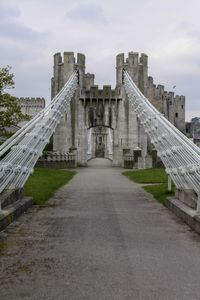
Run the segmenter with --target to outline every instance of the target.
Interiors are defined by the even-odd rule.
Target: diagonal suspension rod
[[[0,158],[3,154],[4,156],[0,161],[0,193],[7,189],[13,189],[22,188],[29,176],[33,171],[34,166],[41,155],[44,148],[60,122],[78,86],[78,73],[74,71],[67,82],[58,94],[54,98],[50,104],[42,111],[38,114],[20,130],[0,147]]]
[[[127,71],[124,71],[124,86],[131,105],[149,137],[164,165],[167,173],[173,181],[176,187],[183,190],[188,189],[192,189],[200,196],[200,149],[173,125],[159,112],[157,110],[142,93],[138,88]]]

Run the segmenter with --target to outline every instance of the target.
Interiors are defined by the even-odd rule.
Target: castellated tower
[[[154,85],[152,77],[148,77],[148,58],[146,54],[140,54],[133,52],[129,52],[126,60],[123,54],[117,55],[116,64],[116,86],[113,90],[110,85],[105,85],[100,90],[94,81],[95,74],[85,73],[85,55],[78,53],[76,59],[73,52],[64,52],[63,57],[60,53],[54,54],[54,74],[52,80],[52,98],[57,94],[69,78],[74,70],[79,70],[79,86],[61,122],[58,126],[54,135],[53,144],[54,151],[63,152],[76,151],[77,155],[77,160],[81,165],[86,165],[88,160],[95,157],[104,157],[112,160],[114,166],[122,166],[136,168],[146,168],[152,166],[152,155],[154,156],[153,150],[145,132],[133,110],[129,106],[129,102],[123,85],[122,78],[123,69],[127,70],[136,84],[147,98],[155,105],[157,109],[167,117],[176,126],[184,132],[185,116],[185,99],[182,95],[174,97],[173,93],[165,91],[163,86],[159,85]]]
[[[152,167],[152,163],[151,152],[149,153],[147,145],[148,145],[148,139],[134,111],[129,108],[129,102],[122,82],[123,78],[123,70],[127,70],[135,83],[138,86],[145,96],[147,95],[148,71],[148,58],[146,54],[141,54],[141,56],[135,52],[129,52],[127,57],[125,60],[124,53],[117,55],[116,62],[116,89],[120,90],[122,97],[122,101],[119,107],[119,121],[118,136],[121,143],[119,143],[117,151],[121,161],[123,161],[125,156],[133,156],[134,165],[140,168]]]
[[[68,152],[73,149],[77,149],[77,154],[80,162],[84,164],[86,163],[87,158],[85,154],[87,147],[87,129],[84,122],[84,108],[82,104],[79,100],[83,87],[85,84],[85,55],[78,53],[76,60],[73,52],[64,52],[63,58],[59,52],[54,55],[54,75],[52,79],[52,98],[58,93],[67,81],[73,72],[75,70],[79,71],[79,86],[77,91],[68,107],[67,111],[61,122],[56,129],[53,140],[53,150],[57,152]]]

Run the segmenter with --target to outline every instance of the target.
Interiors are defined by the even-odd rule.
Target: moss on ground
[[[0,240],[0,255],[2,255],[7,248],[8,248],[9,244],[7,240],[1,239]]]

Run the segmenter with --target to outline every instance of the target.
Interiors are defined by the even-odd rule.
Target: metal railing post
[[[197,199],[197,207],[196,212],[199,213],[200,213],[200,194],[199,192]]]
[[[172,190],[172,181],[170,175],[168,175],[168,191],[171,192]]]

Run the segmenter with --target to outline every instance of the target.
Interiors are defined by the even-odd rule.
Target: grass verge
[[[35,204],[39,204],[39,205],[43,204],[50,198],[54,195],[55,191],[66,183],[74,176],[75,172],[66,170],[51,169],[43,168],[35,168],[34,173],[32,176],[31,175],[25,185],[24,190],[26,196],[29,196],[33,198],[33,203]]]
[[[138,170],[130,171],[126,171],[122,174],[128,177],[132,180],[138,183],[166,183],[167,181],[167,176],[164,169],[160,168],[154,168],[150,169]]]
[[[171,192],[169,191],[168,190],[167,184],[163,183],[165,184],[151,185],[143,186],[144,189],[148,192],[152,194],[157,201],[163,204],[164,204],[167,197],[172,196],[173,196],[175,192],[175,188],[176,187],[172,186],[172,190]]]
[[[168,181],[167,176],[164,169],[160,168],[155,168],[151,169],[139,170],[131,171],[127,171],[123,172],[123,175],[127,176],[129,179],[135,182],[143,184],[149,184],[143,187],[146,191],[152,194],[157,201],[163,204],[168,196],[173,196],[175,192],[175,188],[173,184],[172,186],[172,190],[170,193],[168,190],[167,179]]]

